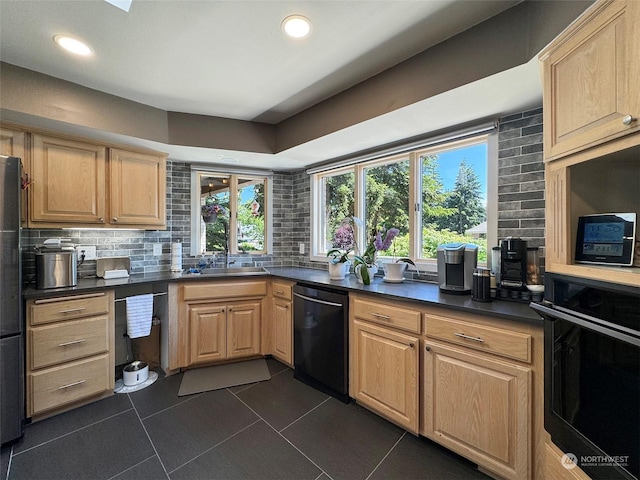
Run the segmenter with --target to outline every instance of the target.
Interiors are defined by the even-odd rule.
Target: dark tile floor
[[[487,479],[471,463],[425,439],[415,437],[354,403],[344,404],[294,379],[292,370],[274,360],[268,359],[272,380],[184,397],[177,397],[182,375],[163,378],[144,390],[130,394],[118,394],[106,399],[28,426],[22,439],[12,446],[1,448],[1,479],[172,479],[307,479],[311,480],[348,479]]]

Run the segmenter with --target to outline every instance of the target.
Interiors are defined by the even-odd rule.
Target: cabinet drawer
[[[266,296],[266,280],[260,281],[217,282],[198,282],[183,286],[183,300],[197,300],[228,299],[238,297]]]
[[[531,336],[527,334],[451,319],[430,314],[425,314],[426,335],[429,337],[464,346],[478,350],[529,363],[531,362]]]
[[[36,300],[28,304],[28,316],[30,325],[36,325],[64,320],[93,316],[108,313],[111,306],[110,297],[105,293],[92,294],[69,297]]]
[[[32,328],[29,332],[29,348],[31,363],[31,369],[36,369],[81,358],[108,351],[109,347],[109,320],[107,316],[100,316],[86,319],[76,320],[48,325]]]
[[[29,374],[31,408],[29,413],[33,415],[88,397],[95,395],[110,389],[109,374],[110,374],[108,353],[99,356],[37,372]]]
[[[421,320],[421,316],[420,312],[396,306],[392,304],[384,304],[361,300],[363,299],[353,299],[353,315],[357,318],[384,325],[386,325],[415,333],[420,333]]]
[[[292,299],[292,285],[287,283],[274,281],[272,283],[272,293],[274,297],[290,300]]]

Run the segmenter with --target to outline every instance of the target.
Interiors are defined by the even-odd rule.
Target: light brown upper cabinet
[[[32,177],[33,183],[29,189],[31,204],[29,224],[33,226],[44,226],[89,225],[104,226],[106,222],[106,147],[94,144],[40,135],[33,135],[32,158]]]
[[[33,183],[29,190],[31,203],[28,226],[39,228],[54,227],[103,227],[146,228],[163,229],[166,225],[166,157],[161,154],[135,152],[102,146],[91,142],[34,134],[32,138],[32,165],[31,176]]]
[[[164,156],[131,152],[119,149],[110,149],[109,158],[110,182],[110,223],[114,225],[165,226],[166,190],[166,164]]]
[[[547,47],[540,55],[544,94],[544,139],[545,161],[551,161],[633,133],[640,131],[640,27],[640,3],[636,0],[603,0],[596,3]]]

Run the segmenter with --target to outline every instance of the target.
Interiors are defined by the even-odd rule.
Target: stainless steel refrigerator
[[[0,156],[0,334],[0,443],[4,444],[13,441],[22,436],[24,415],[24,327],[22,315],[22,288],[20,234],[21,160],[13,157]]]

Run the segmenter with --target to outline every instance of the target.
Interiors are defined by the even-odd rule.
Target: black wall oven
[[[639,479],[640,470],[640,289],[546,273],[544,304],[530,304],[544,317],[545,359],[545,427],[554,442],[589,475],[594,479]]]

